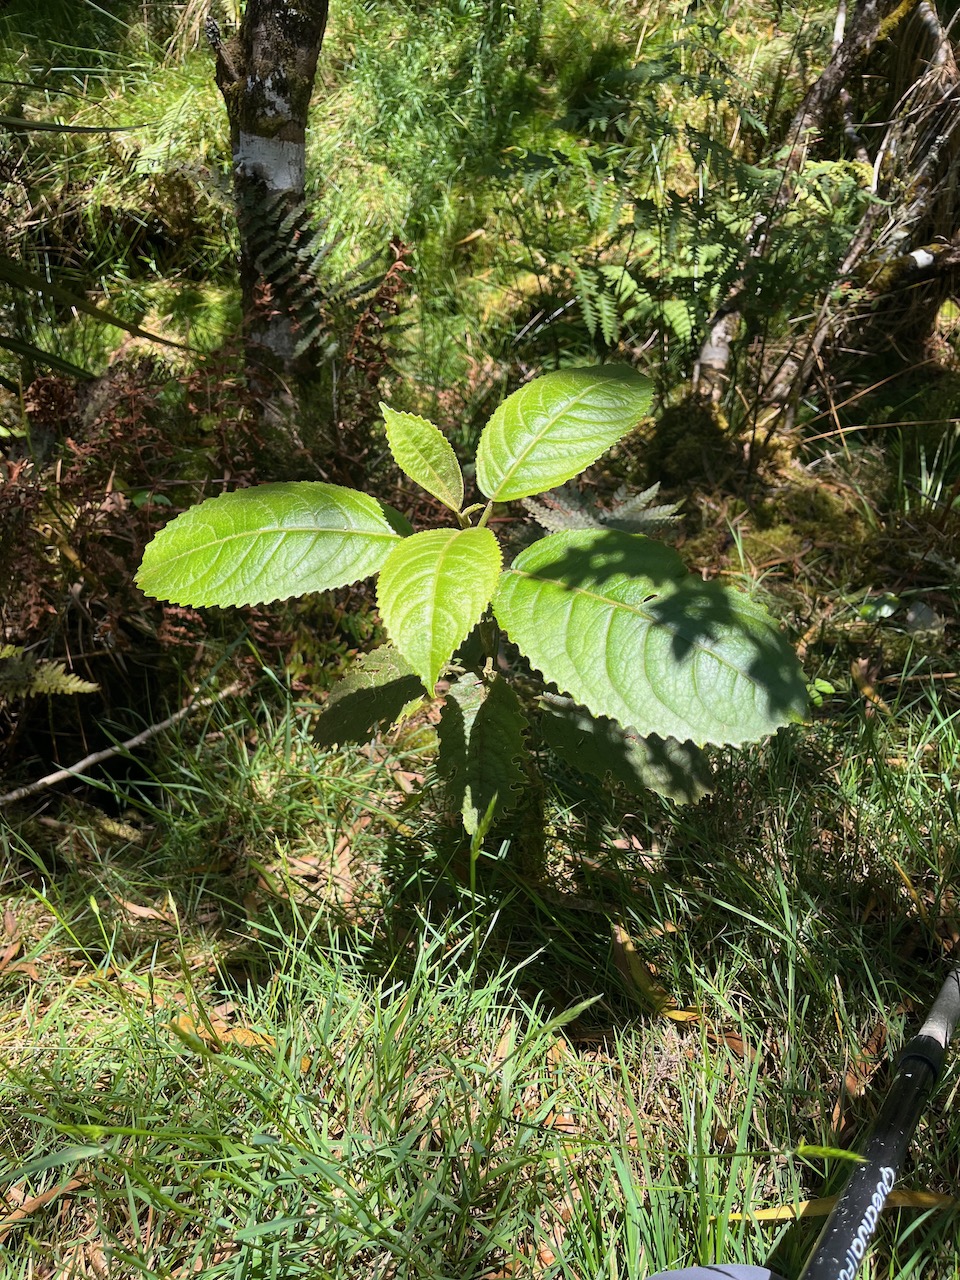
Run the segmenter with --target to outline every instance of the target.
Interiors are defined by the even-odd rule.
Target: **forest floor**
[[[312,705],[282,691],[222,701],[169,732],[132,789],[104,782],[81,798],[37,802],[3,828],[0,1048],[4,1157],[0,1276],[421,1277],[636,1277],[701,1260],[765,1262],[791,1277],[812,1243],[827,1194],[878,1106],[896,1049],[919,1023],[958,936],[958,675],[943,665],[959,595],[929,558],[936,525],[922,518],[881,519],[841,467],[806,490],[801,468],[744,513],[718,493],[697,500],[678,542],[691,562],[713,561],[789,616],[810,679],[822,680],[810,721],[746,751],[716,753],[713,794],[691,807],[599,789],[544,761],[539,802],[470,854],[436,803],[432,726],[418,722],[364,750],[320,752],[311,740]],[[884,1216],[865,1275],[925,1278],[960,1275],[956,1220],[960,1141],[956,1059],[922,1123],[899,1186],[923,1197]],[[874,565],[883,590],[837,590],[846,554]]]
[[[229,135],[203,30],[208,4],[1,5],[9,210],[1,254],[192,347],[193,365],[133,343],[83,310],[7,287],[1,303],[62,374],[19,383],[20,350],[4,351],[0,427],[10,504],[27,535],[35,579],[7,570],[4,627],[22,623],[32,653],[67,660],[105,686],[99,730],[119,740],[167,714],[186,678],[249,651],[241,696],[224,696],[105,771],[0,808],[0,1280],[296,1280],[642,1280],[664,1267],[739,1260],[797,1276],[833,1191],[880,1103],[897,1050],[919,1024],[960,937],[960,549],[959,309],[943,305],[934,361],[874,375],[859,359],[804,400],[795,428],[761,427],[757,345],[785,354],[834,292],[838,267],[871,195],[848,162],[818,164],[784,227],[725,410],[697,427],[688,416],[691,360],[777,174],[775,139],[829,52],[837,6],[614,0],[333,6],[310,142],[308,198],[328,239],[331,288],[394,238],[409,258],[406,292],[373,371],[322,355],[333,382],[325,440],[345,427],[383,456],[376,399],[435,416],[465,456],[501,395],[534,369],[614,357],[651,370],[659,382],[655,424],[589,484],[665,482],[662,498],[685,503],[675,542],[688,565],[759,595],[796,645],[815,696],[808,722],[741,751],[715,751],[713,793],[691,807],[602,787],[543,759],[527,806],[471,851],[441,809],[429,719],[354,751],[319,751],[310,732],[325,678],[377,632],[354,597],[328,629],[323,605],[303,607],[317,633],[286,669],[247,618],[207,657],[180,616],[182,649],[157,655],[157,610],[132,588],[144,531],[210,486],[264,477],[246,451]],[[901,1175],[862,1272],[870,1280],[960,1278],[960,1067],[954,1051]],[[81,697],[0,700],[17,783],[36,779],[88,729]],[[98,376],[78,392],[75,365]],[[153,32],[165,9],[177,31]]]

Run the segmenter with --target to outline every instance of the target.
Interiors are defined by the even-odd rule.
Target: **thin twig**
[[[89,755],[72,766],[58,770],[31,783],[0,796],[0,807],[25,799],[61,782],[66,781],[100,763],[140,746],[168,728],[172,727],[193,712],[212,706],[240,691],[242,682],[235,682],[216,695],[191,702],[164,720],[150,726],[140,733],[121,743]]]

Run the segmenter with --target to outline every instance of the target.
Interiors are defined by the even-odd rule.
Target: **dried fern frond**
[[[679,503],[653,505],[660,488],[659,482],[639,493],[632,493],[627,485],[620,486],[606,507],[601,507],[596,501],[586,497],[575,488],[569,485],[543,496],[543,500],[523,499],[523,505],[532,517],[549,532],[589,528],[612,528],[628,532],[650,535],[659,534],[678,521]]]

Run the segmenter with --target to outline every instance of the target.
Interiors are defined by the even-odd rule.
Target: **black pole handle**
[[[854,1280],[887,1197],[896,1180],[897,1171],[908,1148],[926,1100],[939,1079],[948,1045],[960,1017],[960,966],[948,976],[919,1034],[906,1045],[899,1059],[895,1077],[865,1146],[863,1163],[856,1166],[825,1225],[799,1280]]]

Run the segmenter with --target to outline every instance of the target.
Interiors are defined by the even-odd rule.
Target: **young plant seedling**
[[[516,391],[499,406],[482,431],[476,457],[476,484],[484,500],[465,505],[464,476],[451,445],[437,427],[419,416],[383,407],[388,445],[399,468],[452,512],[452,527],[415,532],[398,513],[359,491],[318,481],[269,484],[209,499],[170,522],[149,545],[136,580],[145,593],[186,606],[257,604],[332,589],[378,573],[377,602],[390,642],[362,658],[332,692],[317,727],[322,742],[367,741],[379,725],[396,721],[411,704],[433,695],[441,675],[449,678],[439,725],[439,763],[468,832],[515,804],[524,782],[530,732],[577,767],[691,801],[707,790],[704,744],[743,744],[804,717],[807,693],[797,659],[765,609],[740,591],[688,573],[675,549],[629,529],[587,519],[535,541],[504,568],[500,544],[487,523],[495,505],[529,498],[570,481],[638,425],[651,406],[650,380],[627,367],[605,366],[549,372]],[[513,681],[498,668],[502,631],[543,679],[536,698],[529,698],[530,677]]]

